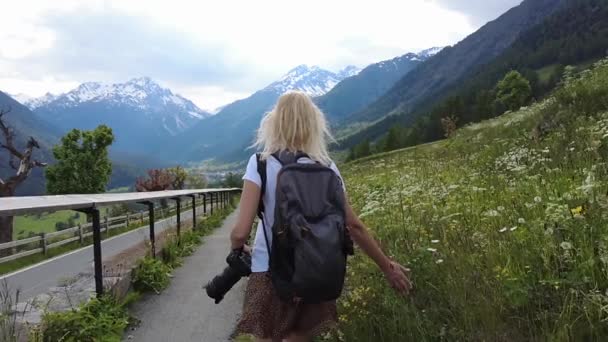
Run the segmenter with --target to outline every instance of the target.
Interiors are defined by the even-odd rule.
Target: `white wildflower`
[[[507,227],[504,227],[500,229],[499,232],[502,233],[506,232],[508,229]]]
[[[485,212],[484,215],[488,217],[496,217],[500,215],[498,211],[494,210],[489,210]]]
[[[431,240],[431,243],[436,244],[440,242],[440,240]]]
[[[523,218],[519,218],[518,221],[518,223],[523,224],[527,223],[525,222],[527,221]]]
[[[572,244],[569,242],[565,241],[561,243],[560,242],[560,247],[565,250],[569,250],[572,249]]]
[[[537,195],[534,199],[535,202],[538,203],[542,202],[542,198],[538,196]]]
[[[515,226],[513,227],[512,228],[511,226],[510,231],[514,231],[519,227]]]
[[[444,262],[444,260],[443,259],[439,259],[438,260],[437,259],[435,263],[437,264],[440,264]]]
[[[434,253],[437,252],[437,249],[433,248],[427,248],[427,251]]]

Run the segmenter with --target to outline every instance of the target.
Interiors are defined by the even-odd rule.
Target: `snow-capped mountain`
[[[19,94],[8,94],[9,96],[18,102],[23,105],[33,99],[33,97],[29,96],[29,95],[21,93],[17,93]]]
[[[346,79],[346,78],[354,76],[358,74],[361,70],[361,69],[353,65],[349,65],[344,68],[337,73],[338,77],[342,79]]]
[[[160,120],[164,128],[169,134],[174,135],[186,129],[199,120],[211,115],[202,110],[189,100],[173,92],[169,89],[162,87],[147,77],[133,79],[125,83],[107,84],[96,82],[90,82],[84,83],[67,93],[56,96],[48,93],[43,97],[26,101],[25,105],[34,110],[39,110],[43,112],[52,111],[60,111],[68,109],[76,109],[83,106],[89,106],[95,104],[105,107],[110,111],[119,108],[123,110],[131,110],[151,120]]]
[[[105,124],[112,128],[116,139],[114,145],[118,145],[123,151],[149,152],[151,148],[182,132],[202,119],[212,115],[202,110],[189,100],[159,85],[147,77],[133,79],[125,83],[107,84],[96,82],[87,82],[64,94],[55,96],[50,94],[42,98],[29,101],[28,105],[39,115],[43,117],[62,130],[67,131],[73,128],[86,129],[92,129],[101,124]]]
[[[53,101],[57,98],[57,96],[53,94],[47,92],[44,96],[40,97],[31,97],[27,95],[21,94],[21,97],[16,99],[31,110],[35,110],[37,108],[47,104]]]
[[[314,97],[322,95],[326,93],[334,87],[338,83],[347,76],[348,72],[344,73],[341,72],[337,74],[327,70],[322,69],[317,66],[310,67],[306,65],[300,65],[291,70],[280,79],[267,87],[262,91],[272,91],[280,95],[291,90],[300,90]]]
[[[427,59],[435,55],[445,48],[446,47],[434,47],[432,48],[426,49],[421,51],[417,54],[418,56],[419,57],[423,59]]]
[[[201,121],[178,137],[175,144],[167,146],[165,158],[175,158],[193,160],[198,158],[203,159],[208,158],[211,154],[224,157],[238,149],[242,153],[251,143],[253,137],[263,115],[269,111],[281,95],[292,90],[302,91],[314,97],[325,94],[344,78],[357,73],[358,68],[350,66],[337,73],[325,70],[317,66],[298,65],[279,79],[248,97],[234,102],[223,107],[218,113],[207,119]]]
[[[96,82],[90,82],[84,83],[75,89],[65,94],[57,96],[47,93],[44,97],[27,101],[30,108],[35,109],[39,107],[50,105],[59,106],[66,108],[75,107],[87,102],[106,102],[112,105],[124,105],[160,114],[169,109],[173,111],[177,109],[185,113],[194,118],[199,119],[209,116],[209,113],[202,110],[189,100],[183,97],[178,94],[174,94],[170,89],[163,88],[148,77],[142,77],[140,78],[135,78],[125,83],[107,84]]]

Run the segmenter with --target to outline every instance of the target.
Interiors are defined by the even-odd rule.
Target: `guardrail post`
[[[128,227],[130,222],[130,217],[129,212],[126,213],[126,217],[125,224],[126,222],[126,227]]]
[[[207,198],[206,194],[202,194],[203,198],[203,213],[205,217],[207,213]]]
[[[93,243],[94,265],[94,271],[95,285],[96,293],[98,298],[103,295],[103,285],[102,262],[101,239],[101,231],[100,214],[99,209],[95,208],[86,208],[86,209],[77,210],[79,211],[91,215],[92,226],[93,232]]]
[[[40,239],[41,237],[40,244],[40,248],[42,248],[42,252],[44,256],[45,255],[47,254],[47,246],[46,235],[43,231],[43,233],[40,233]]]
[[[176,202],[176,225],[177,239],[178,247],[181,243],[181,199],[180,197],[171,198]]]
[[[82,245],[84,241],[83,238],[83,232],[82,225],[79,221],[78,226],[78,231],[79,239],[79,243]]]
[[[140,204],[142,204],[147,205],[149,213],[149,235],[151,247],[151,254],[152,258],[156,258],[155,240],[154,213],[154,203],[153,203],[149,201],[144,201],[146,202],[140,202]],[[142,213],[142,223],[143,221],[143,211]]]
[[[109,224],[107,214],[104,218],[104,222],[105,228],[106,237],[110,236],[109,235]]]
[[[211,203],[210,210],[210,214],[213,215],[214,203],[215,199],[214,201],[214,193],[212,193],[214,192],[210,193],[210,205]]]
[[[192,229],[195,230],[196,228],[196,195],[190,195],[192,204],[192,216],[193,224]]]
[[[144,212],[142,211],[140,211],[140,217],[142,226],[144,223]]]

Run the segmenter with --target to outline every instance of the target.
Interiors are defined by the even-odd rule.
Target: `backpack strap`
[[[261,189],[259,201],[258,208],[257,216],[261,221],[268,254],[269,258],[269,268],[270,266],[270,259],[271,257],[270,246],[267,234],[267,229],[265,224],[264,213],[265,209],[263,199],[265,193],[267,180],[267,160],[263,160],[260,153],[256,153],[257,169],[259,175],[261,179]]]
[[[259,218],[263,220],[263,216],[264,208],[263,198],[265,193],[267,180],[267,174],[266,169],[267,161],[261,159],[261,154],[256,152],[257,171],[260,176],[261,180],[261,190],[259,202],[258,207],[258,212],[257,214]]]

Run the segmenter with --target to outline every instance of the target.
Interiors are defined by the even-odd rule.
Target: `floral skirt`
[[[287,337],[291,334],[310,336],[318,335],[333,327],[337,324],[337,313],[335,301],[326,302],[317,304],[295,303],[288,303],[281,301],[275,292],[268,273],[263,272],[259,273],[253,273],[249,276],[244,303],[243,312],[237,327],[237,334],[249,334],[262,339],[282,339]]]

